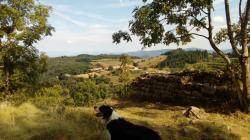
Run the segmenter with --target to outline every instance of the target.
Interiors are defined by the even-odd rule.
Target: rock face
[[[165,103],[169,103],[178,105],[197,106],[221,106],[233,98],[230,97],[234,97],[234,88],[232,88],[232,83],[230,77],[222,73],[215,73],[195,71],[184,71],[186,72],[167,74],[145,74],[141,76],[134,80],[131,86],[134,92],[133,92],[132,96],[137,99],[144,100],[153,101],[157,101]]]

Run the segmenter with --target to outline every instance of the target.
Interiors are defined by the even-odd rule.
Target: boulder
[[[203,117],[205,113],[205,111],[196,107],[192,106],[191,106],[185,111],[184,111],[183,115],[188,118],[195,119],[199,119],[203,118]]]

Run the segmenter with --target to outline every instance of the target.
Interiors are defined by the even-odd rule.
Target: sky
[[[137,38],[133,36],[133,42],[129,43],[122,43],[118,45],[112,43],[112,34],[119,30],[128,30],[128,23],[132,16],[132,12],[135,7],[143,4],[141,0],[38,0],[43,4],[49,5],[53,7],[53,11],[51,13],[48,21],[56,30],[51,37],[46,37],[37,44],[35,45],[40,51],[45,52],[50,56],[61,56],[65,55],[69,56],[81,54],[111,54],[122,53],[141,50],[143,46],[139,42]],[[225,19],[224,6],[223,4],[224,0],[215,0],[215,10],[213,13],[213,19],[215,26],[215,32],[226,25]],[[194,48],[211,49],[211,48],[207,40],[200,38],[196,38],[193,42],[185,46],[179,46],[187,49],[189,47]],[[238,0],[231,0],[231,5],[232,17],[234,21],[237,21],[237,7]],[[172,48],[176,48],[176,45],[165,46],[161,44],[148,48],[144,50],[152,50]],[[224,49],[228,49],[229,44],[225,43],[220,46]]]

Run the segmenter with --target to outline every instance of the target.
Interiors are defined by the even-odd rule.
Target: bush
[[[89,79],[91,79],[91,80],[95,81],[97,85],[100,84],[105,83],[103,84],[107,84],[110,83],[111,79],[107,77],[103,76],[98,76],[100,77],[97,76]]]
[[[133,66],[138,67],[139,65],[139,63],[138,62],[135,62],[134,61]]]
[[[130,96],[131,90],[132,90],[130,86],[129,85],[121,84],[120,85],[116,85],[112,87],[112,93],[114,97],[122,99],[129,98]]]
[[[109,71],[113,71],[114,69],[114,67],[110,65],[108,68]]]
[[[30,100],[35,104],[40,107],[47,107],[51,106],[54,107],[60,105],[62,105],[67,97],[69,98],[69,90],[62,88],[62,86],[58,85],[54,85],[53,87],[43,88],[39,90],[35,93],[35,97],[32,99]]]
[[[73,87],[72,88],[71,93],[71,97],[73,98],[75,105],[79,106],[90,105],[102,99],[104,99],[110,96],[109,94],[110,90],[109,86],[108,85],[103,83],[98,85],[95,81],[91,80],[86,80],[78,83]]]

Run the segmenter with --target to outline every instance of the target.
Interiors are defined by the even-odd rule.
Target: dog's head
[[[96,115],[97,117],[101,117],[105,120],[108,120],[111,116],[114,110],[111,106],[107,105],[102,105],[100,106],[94,106],[94,110],[96,111]]]

